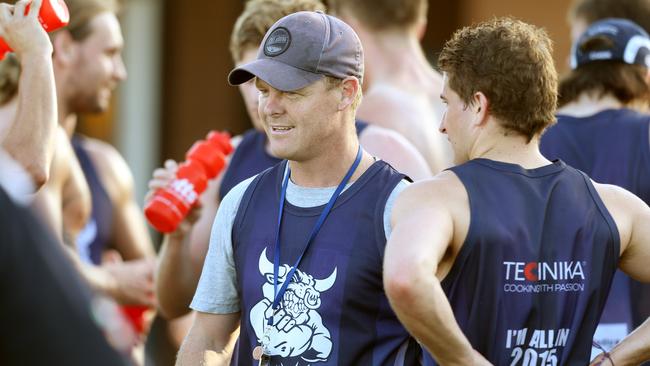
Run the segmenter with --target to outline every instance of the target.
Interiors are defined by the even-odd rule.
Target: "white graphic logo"
[[[527,293],[570,292],[580,292],[584,291],[584,283],[586,279],[585,270],[587,263],[583,261],[565,261],[543,262],[526,262],[504,261],[504,277],[505,281],[504,288],[504,292]]]
[[[286,279],[291,267],[285,264],[280,266],[278,273],[278,290],[286,280],[291,280],[284,295],[280,307],[273,317],[274,324],[270,329],[270,342],[268,349],[271,355],[276,355],[286,358],[292,358],[290,365],[309,365],[310,363],[327,361],[332,349],[332,342],[330,332],[325,326],[318,310],[321,304],[321,294],[331,288],[336,281],[337,271],[336,267],[326,279],[316,279],[312,276],[298,269],[294,272],[293,279]],[[262,288],[264,298],[253,307],[250,312],[250,321],[259,341],[262,339],[268,318],[273,314],[272,304],[274,295],[274,265],[267,259],[265,247],[259,258],[259,266],[260,274],[266,278]]]

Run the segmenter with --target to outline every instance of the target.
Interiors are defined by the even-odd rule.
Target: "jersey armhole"
[[[606,207],[603,202],[592,183],[590,178],[584,173],[578,170],[584,181],[594,202],[596,205],[601,216],[606,222],[610,232],[610,235],[614,245],[614,252],[616,260],[615,265],[615,269],[618,268],[618,263],[620,259],[620,234],[614,220]]]
[[[470,214],[470,220],[466,237],[463,242],[459,251],[449,271],[445,277],[441,282],[441,286],[446,294],[452,284],[454,279],[462,269],[464,263],[469,256],[476,245],[477,241],[474,236],[474,228],[477,223],[478,217],[477,209],[474,207],[474,203],[472,199],[471,190],[465,180],[474,178],[470,177],[461,178],[460,169],[454,169],[455,167],[446,169],[454,174],[464,187],[468,199]]]

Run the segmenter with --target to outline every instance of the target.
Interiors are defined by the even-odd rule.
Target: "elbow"
[[[416,301],[418,295],[417,280],[407,271],[402,271],[399,273],[396,271],[385,271],[383,279],[386,294],[392,306],[397,310],[410,308]]]
[[[43,167],[38,167],[30,170],[30,175],[34,184],[34,187],[36,191],[37,191],[44,186],[47,182],[49,178],[49,170]]]

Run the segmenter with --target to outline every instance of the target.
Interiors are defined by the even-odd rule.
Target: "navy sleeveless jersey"
[[[281,317],[287,316],[280,329],[275,328],[271,334],[271,348],[273,355],[270,365],[342,365],[419,365],[420,348],[401,325],[389,306],[382,284],[382,261],[386,242],[383,224],[383,211],[389,195],[404,176],[396,172],[386,163],[378,160],[361,177],[342,193],[301,262],[283,298]],[[252,351],[261,339],[273,298],[273,260],[280,191],[286,162],[267,170],[254,179],[243,196],[233,227],[233,249],[241,307],[241,333],[232,361],[232,365],[257,365],[252,358]],[[283,283],[288,272],[302,250],[310,232],[324,207],[300,208],[286,202],[281,233],[281,251],[279,282]]]
[[[243,134],[242,139],[235,150],[222,180],[219,191],[219,197],[221,201],[229,191],[239,183],[279,163],[282,160],[272,156],[266,151],[266,145],[267,139],[264,131],[260,131],[255,129],[250,129]],[[365,122],[358,120],[355,123],[358,136],[369,125]]]
[[[495,365],[587,365],[590,359],[591,343],[617,264],[619,249],[618,229],[586,175],[558,161],[537,169],[526,170],[519,166],[485,159],[476,159],[451,169],[460,179],[468,193],[471,217],[467,238],[442,286],[450,301],[457,321],[472,346]]]
[[[112,229],[113,207],[110,198],[99,177],[96,169],[88,153],[83,146],[84,142],[82,137],[74,136],[71,141],[74,150],[83,171],[91,193],[92,205],[91,216],[88,222],[77,237],[77,248],[81,258],[87,262],[95,264],[100,264],[103,251],[107,246],[112,234]]]
[[[617,185],[629,190],[650,205],[650,115],[644,114],[628,109],[612,109],[600,112],[592,116],[580,118],[562,115],[558,115],[558,123],[549,129],[542,137],[540,149],[548,159],[561,159],[571,166],[584,172],[597,182]],[[633,280],[619,271],[616,276],[611,293],[601,319],[601,323],[627,327],[627,332],[614,329],[608,331],[604,337],[599,337],[604,346],[609,349],[628,332],[643,322],[650,314],[650,287]],[[634,301],[629,301],[634,293]]]
[[[540,148],[541,152],[549,159],[561,159],[571,166],[584,172],[597,182],[612,184],[625,188],[650,204],[650,115],[643,114],[629,109],[606,110],[586,118],[577,118],[558,114],[558,123],[550,128],[542,137]]]

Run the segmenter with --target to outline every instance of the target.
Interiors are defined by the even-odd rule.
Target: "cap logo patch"
[[[279,55],[283,53],[287,50],[290,45],[291,41],[291,36],[288,30],[282,27],[278,27],[269,35],[264,45],[264,54],[269,57],[274,57]]]

